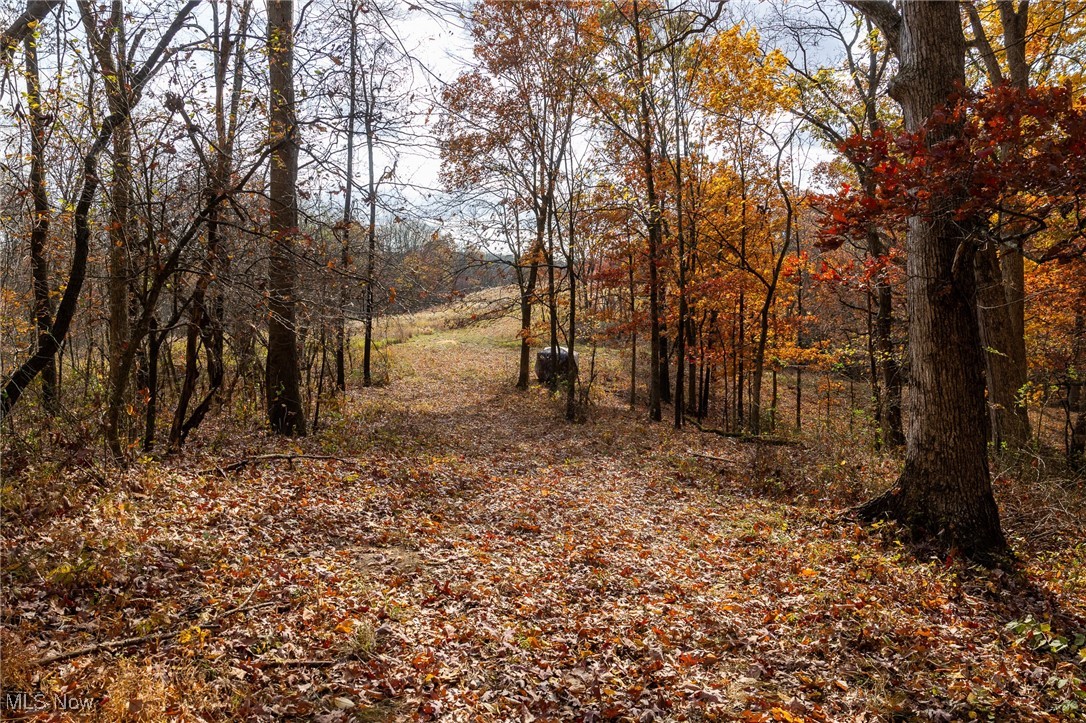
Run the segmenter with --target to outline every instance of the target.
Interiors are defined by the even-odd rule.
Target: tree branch
[[[10,61],[16,48],[32,30],[32,24],[40,22],[56,7],[60,5],[60,0],[28,0],[26,11],[12,22],[0,37],[0,64],[5,64]]]
[[[899,55],[901,38],[901,33],[903,21],[899,11],[887,0],[845,0],[846,3],[870,19],[884,35],[891,50],[895,55]]]

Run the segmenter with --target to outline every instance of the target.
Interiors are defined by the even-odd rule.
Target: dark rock
[[[568,370],[574,377],[578,372],[577,352],[573,352],[572,359],[572,369],[569,369],[570,355],[568,348],[559,346],[557,350],[557,364],[552,358],[552,347],[546,347],[539,350],[536,355],[535,370],[537,381],[541,383],[546,383],[551,381],[557,371],[560,376],[564,376]]]

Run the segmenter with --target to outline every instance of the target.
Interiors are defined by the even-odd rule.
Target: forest
[[[0,720],[187,721],[1086,721],[1086,4],[1077,0],[203,0],[0,0]]]

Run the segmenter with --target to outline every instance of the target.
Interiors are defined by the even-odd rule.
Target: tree
[[[268,48],[270,84],[269,143],[274,148],[270,162],[270,206],[269,229],[271,246],[268,268],[268,345],[265,374],[268,421],[275,432],[286,435],[304,435],[306,429],[303,404],[301,399],[295,318],[293,237],[298,231],[297,183],[298,167],[298,139],[293,82],[294,21],[292,0],[282,0],[268,5]]]
[[[715,230],[729,264],[752,277],[762,292],[761,303],[747,297],[746,285],[738,287],[738,325],[736,417],[753,435],[762,432],[762,385],[772,316],[783,265],[793,241],[793,212],[792,192],[782,178],[782,165],[797,129],[786,129],[785,140],[778,139],[779,129],[768,127],[775,115],[790,105],[789,92],[782,86],[783,55],[775,51],[762,58],[759,35],[755,31],[736,26],[714,37],[708,45],[709,63],[716,71],[701,78],[698,94],[705,108],[711,113],[716,136],[729,157],[732,174],[719,168],[717,189],[728,193],[738,188],[738,214],[720,213],[706,220]],[[757,309],[757,332],[750,361],[750,412],[747,416],[742,399],[745,372],[748,305]],[[775,158],[766,158],[763,147],[774,146]],[[723,207],[737,205],[724,200]]]
[[[61,4],[61,0],[28,0],[25,12],[15,18],[0,36],[0,64],[6,65],[12,57],[20,43],[32,33],[37,25],[57,7]]]
[[[1019,399],[1027,380],[1027,365],[1024,328],[1024,261],[1020,246],[1005,243],[988,233],[989,242],[977,252],[975,264],[977,283],[979,323],[985,354],[992,443],[997,448],[1021,449],[1029,440],[1029,421],[1024,404]],[[1025,0],[1016,9],[1013,0],[1002,0],[997,3],[1004,35],[1004,51],[1012,87],[1024,92],[1029,86],[1029,68],[1026,62],[1026,30],[1028,22],[1029,2]],[[996,87],[1004,83],[1004,76],[977,9],[971,2],[962,5],[967,11],[974,37],[972,45],[981,56],[991,86]]]
[[[610,130],[619,146],[625,148],[628,163],[637,170],[646,242],[646,264],[648,272],[650,352],[649,416],[652,421],[662,421],[662,404],[670,395],[667,380],[667,352],[662,330],[665,300],[661,271],[666,231],[663,210],[664,196],[657,177],[657,164],[663,154],[659,147],[661,114],[654,89],[653,79],[657,57],[689,38],[705,32],[718,20],[723,10],[723,3],[715,3],[709,13],[699,11],[692,2],[668,6],[651,1],[616,2],[601,14],[601,68],[596,88],[588,96],[602,124]]]
[[[130,308],[134,301],[131,288],[134,278],[134,269],[138,264],[132,208],[132,140],[131,111],[138,98],[138,90],[131,86],[127,59],[129,50],[125,23],[126,13],[123,2],[114,0],[108,18],[103,21],[90,2],[83,0],[79,4],[81,18],[90,48],[105,82],[107,105],[111,114],[123,118],[112,133],[112,176],[110,182],[110,212],[108,257],[109,359],[109,392],[103,427],[107,445],[115,458],[120,459],[123,455],[120,440],[119,421],[127,390],[132,364],[125,359],[135,352],[136,341],[131,337]]]
[[[894,487],[857,509],[862,519],[896,518],[920,536],[960,550],[969,557],[990,562],[1008,551],[988,471],[983,362],[976,310],[976,282],[971,268],[976,251],[967,225],[954,218],[955,205],[963,199],[951,197],[929,216],[909,216],[906,242],[908,257],[907,297],[911,370],[910,424],[904,468]],[[886,0],[849,0],[881,29],[899,60],[899,68],[889,87],[890,95],[901,105],[907,130],[920,131],[965,85],[965,43],[957,3],[907,2],[898,10]],[[953,125],[924,136],[924,143],[929,147],[953,136]]]
[[[837,148],[851,136],[875,133],[900,121],[890,116],[885,99],[887,73],[892,56],[868,19],[858,20],[849,11],[836,15],[832,5],[816,3],[794,14],[779,13],[780,32],[790,41],[794,51],[788,62],[797,96],[793,110],[821,140]],[[888,274],[884,270],[870,276],[875,313],[871,328],[871,365],[877,373],[871,373],[872,393],[879,430],[878,443],[896,446],[905,444],[902,422],[902,374],[894,340],[893,289]],[[887,255],[893,251],[886,237],[873,222],[858,244],[872,262],[885,266]],[[844,52],[844,60],[836,67],[819,67],[814,61],[823,39]],[[857,159],[845,155],[859,187],[872,192],[872,169]]]
[[[359,31],[357,14],[360,7],[352,0],[348,13],[349,29],[347,93],[348,97],[348,107],[345,120],[346,160],[344,171],[344,200],[343,217],[341,223],[340,262],[345,272],[350,266],[350,232],[354,222],[353,195],[354,181],[355,130],[357,119],[357,112],[358,43]],[[336,376],[336,386],[341,391],[346,391],[346,348],[348,341],[346,325],[347,290],[345,285],[340,294],[341,309],[336,324],[336,350],[335,354]]]
[[[440,126],[443,177],[450,188],[477,191],[483,183],[492,184],[492,192],[509,195],[508,201],[515,206],[513,217],[519,218],[519,209],[528,209],[534,224],[526,253],[515,252],[520,293],[521,338],[517,388],[527,388],[529,379],[532,315],[540,266],[546,262],[549,279],[554,270],[553,258],[547,253],[548,229],[553,233],[556,188],[572,136],[575,108],[581,93],[580,82],[595,43],[579,41],[578,28],[585,20],[583,6],[573,3],[512,3],[494,0],[478,4],[471,18],[477,69],[463,74],[442,93],[446,108]],[[553,311],[554,283],[550,284],[548,297]],[[515,243],[520,237],[519,226],[510,237]],[[550,345],[556,345],[554,328]]]
[[[222,287],[227,276],[228,255],[224,249],[225,218],[218,203],[210,209],[206,230],[206,246],[192,298],[190,320],[186,330],[185,351],[186,368],[169,435],[169,448],[180,449],[190,432],[203,421],[222,386],[225,376],[224,292]],[[200,158],[207,181],[206,193],[211,199],[228,191],[232,174],[237,168],[234,156],[237,142],[244,62],[252,2],[247,0],[238,8],[232,0],[224,4],[224,16],[220,25],[219,4],[213,4],[214,137],[213,154],[209,159],[203,152],[203,140],[195,131],[196,125],[180,105],[195,151]],[[198,375],[199,353],[198,344],[202,340],[207,356],[207,391],[189,415],[188,406],[194,394]],[[153,442],[155,385],[149,385],[148,431],[145,435],[145,447],[149,448]],[[150,365],[155,369],[157,353],[151,353]]]
[[[33,202],[33,216],[31,225],[30,250],[34,304],[34,316],[39,338],[50,333],[53,310],[50,295],[49,264],[45,251],[49,230],[51,212],[45,174],[45,141],[50,119],[44,109],[40,83],[37,39],[33,33],[24,38],[25,72],[28,111],[27,115],[31,142],[31,165],[29,177],[30,194]],[[43,400],[45,408],[52,413],[57,412],[57,367],[55,359],[50,358],[41,371]]]

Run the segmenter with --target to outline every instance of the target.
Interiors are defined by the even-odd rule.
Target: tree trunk
[[[686,413],[697,416],[699,405],[699,394],[698,379],[700,375],[699,370],[699,363],[704,366],[704,350],[699,344],[700,337],[694,323],[692,316],[687,308],[686,341],[686,347],[688,351],[686,406]],[[694,351],[696,347],[699,352],[696,357]]]
[[[298,167],[298,131],[295,120],[293,81],[293,0],[282,0],[268,4],[268,42],[270,85],[270,143],[275,147],[270,160],[270,216],[269,229],[271,236],[268,287],[268,342],[265,379],[268,417],[272,429],[279,434],[304,436],[306,428],[300,386],[295,323],[295,271],[292,250],[293,237],[297,230],[297,210],[296,183]]]
[[[521,340],[517,389],[527,389],[529,384],[530,367],[532,307],[534,299],[535,289],[538,279],[538,272],[541,235],[537,235],[528,255],[529,268],[527,281],[520,293],[521,329],[520,334]]]
[[[103,424],[103,430],[107,446],[115,460],[123,457],[119,425],[126,394],[131,363],[126,363],[126,357],[134,353],[129,321],[130,299],[130,213],[132,182],[131,169],[131,127],[129,117],[135,98],[129,85],[124,10],[122,0],[113,0],[110,17],[105,22],[105,35],[100,32],[99,19],[88,3],[80,3],[81,20],[86,31],[88,45],[103,75],[107,102],[111,116],[123,118],[116,126],[112,135],[113,155],[110,188],[109,248],[107,256],[108,271],[109,367],[107,390],[107,402]]]
[[[646,53],[641,27],[639,2],[633,1],[633,24],[638,78],[642,87],[639,93],[638,112],[638,123],[642,170],[645,186],[648,221],[647,227],[648,247],[650,342],[649,407],[651,421],[662,421],[661,401],[667,389],[666,384],[662,387],[659,373],[662,365],[666,364],[666,351],[662,351],[661,326],[661,297],[658,266],[659,250],[662,240],[662,221],[659,200],[655,185],[655,161],[653,152],[654,136],[652,125],[653,116],[647,85],[648,74]]]
[[[123,358],[131,345],[129,317],[130,302],[129,235],[129,208],[131,204],[131,124],[127,121],[119,126],[113,135],[113,172],[110,197],[111,201],[108,264],[108,306],[109,312],[110,366],[105,431],[107,445],[115,458],[120,458],[123,454],[120,438],[120,416],[127,390],[128,376],[123,370]],[[111,100],[111,110],[115,113],[128,113],[122,106],[123,100]]]
[[[883,444],[896,447],[904,444],[901,403],[902,395],[902,381],[893,341],[893,306],[892,289],[884,275],[880,274],[874,281],[876,306],[873,343],[879,379],[871,381],[879,388],[877,415]],[[877,259],[887,253],[876,229],[868,229],[867,235],[868,253],[872,259]]]
[[[554,237],[554,219],[551,211],[552,203],[549,197],[545,201],[547,224],[547,255],[548,279],[547,304],[549,319],[550,344],[552,367],[552,371],[549,381],[549,388],[553,391],[557,391],[559,380],[558,333],[557,302],[555,272]]]
[[[158,332],[157,318],[152,316],[149,329],[148,340],[147,379],[147,404],[145,412],[145,426],[143,442],[143,452],[151,452],[154,446],[156,433],[158,393],[158,376],[160,349],[166,335]]]
[[[907,234],[907,294],[912,385],[910,397],[910,423],[904,470],[893,488],[857,509],[862,519],[893,518],[910,528],[914,534],[948,548],[956,548],[973,559],[989,562],[1008,551],[992,491],[986,451],[983,359],[976,313],[976,287],[972,266],[975,253],[968,231],[952,217],[956,199],[950,198],[944,212],[929,218],[910,217]],[[957,3],[903,2],[900,17],[889,2],[856,2],[857,6],[878,23],[899,55],[900,67],[891,87],[891,95],[901,104],[907,128],[916,132],[964,83],[965,42]],[[941,140],[929,133],[929,144]]]
[[[675,428],[681,428],[685,422],[686,402],[684,383],[687,360],[688,311],[686,281],[686,230],[684,226],[682,177],[681,114],[678,93],[678,78],[677,69],[673,61],[672,66],[672,79],[674,91],[675,129],[675,161],[674,166],[677,251],[679,312],[675,331],[676,353],[676,365],[673,419]],[[689,379],[693,380],[692,372]]]
[[[1001,248],[991,242],[979,251],[976,262],[979,320],[985,353],[991,440],[996,450],[1017,450],[1027,445],[1030,438],[1030,425],[1027,410],[1017,399],[1027,380],[1027,362],[1024,335],[1024,261],[1020,248]],[[1004,38],[1005,56],[1012,86],[1024,93],[1029,87],[1029,68],[1025,55],[1029,2],[1021,2],[1016,11],[1014,1],[1000,0],[998,6]],[[1002,72],[977,12],[968,8],[991,85],[996,86],[1005,81]],[[1003,153],[1013,152],[1009,147]]]
[[[48,121],[42,105],[36,37],[32,34],[24,39],[25,67],[28,113],[31,141],[31,165],[29,177],[29,188],[33,203],[33,215],[30,240],[30,255],[34,304],[34,320],[39,337],[49,334],[52,323],[52,304],[50,297],[49,264],[45,252],[50,222],[50,209],[45,174],[45,138]],[[51,414],[57,412],[57,364],[54,357],[50,357],[41,371],[44,409]]]
[[[637,359],[636,292],[634,273],[634,256],[631,250],[629,257],[628,275],[629,279],[631,337],[631,362],[629,402],[631,409],[636,406],[637,396]],[[627,235],[627,243],[629,239]]]
[[[987,403],[990,416],[990,440],[997,451],[1022,449],[1028,442],[1030,435],[1029,422],[1025,406],[1019,403],[1018,398],[1025,381],[1024,337],[1021,329],[1015,330],[1014,314],[1009,303],[1007,279],[1002,276],[996,247],[990,244],[978,250],[975,262],[977,290],[977,312],[985,358],[988,393]]]
[[[1073,468],[1081,470],[1086,466],[1086,390],[1084,386],[1086,382],[1086,318],[1080,306],[1075,315],[1073,346],[1073,372],[1069,381],[1068,402],[1068,413],[1073,418],[1067,452],[1068,461]],[[1083,303],[1079,298],[1078,303]]]
[[[569,314],[568,357],[565,372],[568,385],[567,396],[566,419],[574,422],[576,418],[576,392],[579,369],[575,363],[576,329],[577,294],[576,275],[574,266],[575,258],[575,221],[573,211],[573,194],[571,188],[570,199],[568,251],[566,259],[568,269],[570,306]]]
[[[739,294],[738,311],[738,341],[733,345],[735,357],[735,390],[733,395],[735,406],[735,423],[736,429],[742,429],[745,423],[745,410],[743,398],[745,375],[744,363],[745,359],[745,294],[742,289]]]
[[[374,125],[376,109],[376,92],[371,79],[369,85],[364,78],[364,90],[366,107],[365,118],[365,127],[368,167],[368,189],[367,200],[369,208],[367,235],[366,289],[364,303],[363,387],[368,387],[372,385],[371,360],[374,308],[374,287],[376,244],[376,184],[374,158]]]
[[[749,430],[751,434],[756,435],[760,434],[762,430],[762,391],[765,361],[765,354],[768,338],[770,305],[773,297],[773,289],[767,289],[765,301],[759,315],[759,335],[754,355],[752,372],[750,401],[751,409],[749,420]]]
[[[666,325],[662,320],[659,326],[660,331],[659,342],[658,382],[660,402],[663,404],[669,404],[672,402],[669,370],[669,341],[666,332]]]
[[[346,125],[347,156],[345,174],[345,186],[344,209],[341,233],[341,271],[346,272],[350,266],[350,233],[353,222],[353,202],[355,127],[357,112],[357,77],[358,53],[357,49],[358,31],[356,10],[358,6],[352,2],[350,6],[350,54],[348,80],[349,90],[348,114]],[[335,360],[337,389],[342,392],[346,390],[346,347],[349,342],[346,326],[346,312],[348,300],[347,285],[345,280],[341,280],[340,305],[336,328],[336,345]]]

